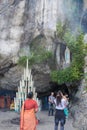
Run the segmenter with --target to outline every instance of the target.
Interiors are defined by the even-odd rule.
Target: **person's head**
[[[54,96],[54,92],[51,92],[51,95]]]
[[[62,91],[60,89],[57,93],[57,97],[58,96],[62,97],[63,95]]]
[[[28,98],[32,99],[33,97],[33,92],[32,91],[28,93],[27,98]]]
[[[58,106],[61,102],[62,97],[63,99],[63,93],[59,90],[57,93],[56,97],[57,103]]]

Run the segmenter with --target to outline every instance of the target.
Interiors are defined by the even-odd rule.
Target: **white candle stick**
[[[22,82],[20,80],[20,90],[22,93]]]
[[[33,92],[34,94],[36,90],[34,86],[33,88]]]
[[[26,78],[26,72],[24,67],[24,81]]]
[[[15,104],[15,110],[18,110],[16,111],[21,110],[21,108],[22,104],[27,97],[27,93],[30,93],[28,92],[33,91],[34,95],[34,99],[38,101],[36,102],[39,102],[37,98],[37,93],[35,91],[37,90],[35,90],[33,78],[31,73],[31,69],[28,68],[28,60],[27,58],[26,68],[24,68],[24,73],[21,78],[20,82],[20,86],[18,88],[18,92],[16,94],[16,98],[14,99],[15,101],[14,100]]]

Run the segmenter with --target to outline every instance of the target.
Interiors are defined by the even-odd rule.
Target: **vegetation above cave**
[[[66,44],[70,50],[72,54],[72,60],[70,66],[64,69],[59,70],[55,70],[51,72],[51,75],[52,81],[57,82],[59,84],[67,83],[71,83],[76,81],[80,81],[83,77],[84,73],[83,71],[84,63],[84,59],[86,52],[86,46],[84,44],[83,40],[83,36],[84,36],[82,32],[78,30],[78,34],[75,36],[76,35],[72,32],[71,31],[71,30],[66,27],[68,26],[63,25],[60,23],[58,23],[57,28],[57,37],[61,40],[66,43]]]
[[[26,61],[28,58],[29,62],[29,66],[35,65],[36,64],[47,63],[52,57],[53,56],[51,51],[46,49],[45,45],[46,45],[45,41],[46,43],[46,40],[44,36],[39,36],[37,37],[31,42],[30,47],[30,52],[28,56],[20,56],[19,59],[18,64],[24,66],[26,65]]]

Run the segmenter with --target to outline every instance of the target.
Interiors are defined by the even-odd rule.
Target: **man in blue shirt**
[[[48,99],[49,108],[48,112],[48,116],[52,116],[51,115],[53,116],[54,112],[54,101],[55,97],[54,96],[54,92],[51,92],[51,94]]]

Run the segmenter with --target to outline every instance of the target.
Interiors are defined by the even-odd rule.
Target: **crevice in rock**
[[[4,62],[0,65],[0,76],[4,76],[5,73],[9,71],[9,69],[17,65],[18,64],[13,64],[13,63],[10,59],[9,63],[8,61]]]

